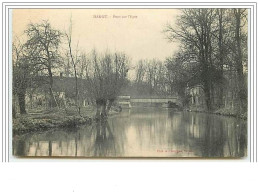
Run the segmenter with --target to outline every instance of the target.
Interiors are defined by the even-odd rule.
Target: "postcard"
[[[12,153],[13,157],[88,158],[243,158],[248,155],[248,71],[248,49],[249,24],[248,9],[240,8],[231,8],[145,9],[140,8],[110,9],[53,9],[12,9]]]

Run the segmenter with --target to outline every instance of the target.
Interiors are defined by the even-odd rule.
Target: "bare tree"
[[[30,91],[32,96],[32,93],[35,89],[38,84],[36,80],[37,74],[40,69],[37,65],[33,60],[34,56],[38,55],[37,50],[33,49],[27,47],[27,43],[21,43],[21,41],[17,38],[16,38],[12,45],[13,53],[12,51],[13,77],[13,104],[14,102],[13,111],[14,116],[16,112],[15,107],[15,98],[17,95],[18,99],[20,111],[20,114],[26,114],[26,106],[25,97],[27,92]],[[30,88],[30,90],[27,89]]]
[[[12,51],[13,71],[13,103],[15,103],[15,98],[16,94],[18,97],[19,106],[20,110],[20,114],[26,114],[26,110],[25,99],[26,91],[28,84],[30,72],[30,68],[28,63],[26,63],[26,59],[24,57],[24,45],[20,43],[19,39],[18,41],[14,42],[12,46],[13,52]],[[16,111],[15,108],[15,104],[13,104],[13,115],[15,116]]]
[[[77,47],[75,53],[76,54],[73,54],[72,47],[72,18],[70,18],[70,22],[69,29],[68,33],[66,33],[66,37],[68,42],[69,54],[71,61],[72,65],[73,65],[75,81],[75,85],[76,95],[75,100],[76,98],[76,104],[79,115],[80,115],[80,108],[79,97],[78,84],[77,69],[77,65],[79,60],[78,59],[78,44],[77,42]]]
[[[135,79],[134,86],[138,95],[163,95],[167,94],[167,84],[168,84],[165,78],[166,76],[166,68],[162,62],[161,60],[155,59],[149,60],[145,59],[144,61],[143,59],[138,61],[138,63],[136,67],[136,75]]]
[[[238,93],[240,105],[240,108],[241,112],[247,110],[247,91],[246,84],[243,72],[244,72],[244,56],[245,56],[242,48],[246,48],[246,43],[247,37],[243,31],[242,33],[242,27],[246,24],[246,20],[243,19],[246,18],[247,13],[246,9],[233,9],[234,16],[235,32],[235,37],[234,52],[236,67],[238,79],[237,78],[238,84],[238,89],[239,87]]]
[[[50,23],[47,21],[43,21],[42,23],[36,24],[30,23],[28,26],[27,30],[25,31],[29,39],[28,40],[26,44],[28,48],[31,48],[31,50],[37,50],[37,55],[36,55],[32,57],[35,65],[41,66],[41,70],[46,70],[48,74],[49,80],[49,81],[50,107],[54,106],[58,106],[58,105],[53,92],[53,73],[52,69],[57,65],[59,64],[60,60],[59,52],[58,50],[60,45],[62,34],[60,31],[55,29],[51,27]]]
[[[187,48],[191,48],[190,51],[195,52],[198,57],[198,61],[200,66],[201,72],[199,76],[204,89],[205,94],[206,98],[207,109],[210,110],[212,109],[213,96],[213,84],[212,80],[213,76],[212,74],[214,71],[212,56],[213,56],[213,46],[212,48],[213,43],[212,34],[214,29],[215,17],[215,9],[184,9],[183,13],[179,19],[177,24],[177,28],[174,28],[170,25],[168,25],[165,31],[167,34],[169,40],[180,39],[183,45]]]
[[[125,82],[128,70],[129,58],[123,53],[114,53],[114,54],[107,52],[104,54],[99,54],[94,50],[92,53],[90,61],[86,71],[86,76],[88,84],[88,94],[95,100],[97,108],[96,115],[97,118],[101,117],[106,117],[110,110],[113,103],[119,94],[121,89]]]
[[[169,41],[180,40],[182,51],[187,57],[182,57],[186,63],[180,63],[184,66],[187,65],[190,72],[189,76],[186,80],[189,87],[193,84],[199,84],[202,88],[205,94],[205,99],[208,111],[224,106],[223,99],[229,96],[229,88],[232,94],[233,100],[238,101],[237,108],[244,112],[246,109],[247,98],[246,85],[244,73],[244,67],[246,63],[247,55],[247,39],[245,27],[247,18],[246,17],[247,14],[246,9],[184,9],[177,23],[177,27],[172,27],[172,25],[168,25],[165,32]],[[194,63],[189,60],[195,55]],[[171,74],[175,71],[171,69]]]

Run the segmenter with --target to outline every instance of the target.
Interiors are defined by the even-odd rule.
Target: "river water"
[[[123,111],[119,114],[115,116],[111,116],[107,121],[100,122],[89,125],[71,129],[57,129],[39,133],[33,133],[21,135],[16,135],[13,139],[13,154],[16,156],[41,156],[64,157],[218,157],[231,157],[229,158],[243,157],[247,155],[247,122],[236,118],[209,114],[189,112],[179,112],[164,108],[131,108],[133,109]]]

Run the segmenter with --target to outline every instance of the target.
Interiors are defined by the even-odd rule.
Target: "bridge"
[[[129,108],[133,106],[133,107],[137,106],[152,107],[182,107],[182,104],[180,100],[177,96],[162,96],[164,97],[158,96],[143,96],[139,97],[133,96],[134,97],[128,96],[119,96],[117,102],[123,107],[129,107]]]

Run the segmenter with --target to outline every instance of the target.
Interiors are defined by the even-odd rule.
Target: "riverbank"
[[[24,115],[19,115],[17,118],[13,119],[13,134],[18,134],[32,132],[37,132],[45,131],[51,129],[63,127],[76,127],[80,125],[90,125],[95,119],[95,108],[93,107],[87,107],[81,108],[80,112],[81,116],[78,113],[75,107],[72,107],[65,110],[66,109],[59,109],[45,110],[41,109],[33,110],[28,110],[28,113]],[[113,115],[117,113],[116,111],[111,111],[111,115]]]
[[[220,115],[224,116],[228,116],[242,119],[247,120],[247,112],[243,113],[237,112],[239,111],[235,109],[230,107],[223,108],[212,111],[208,111],[205,109],[201,107],[192,107],[187,110],[187,111],[196,112],[206,113]]]

